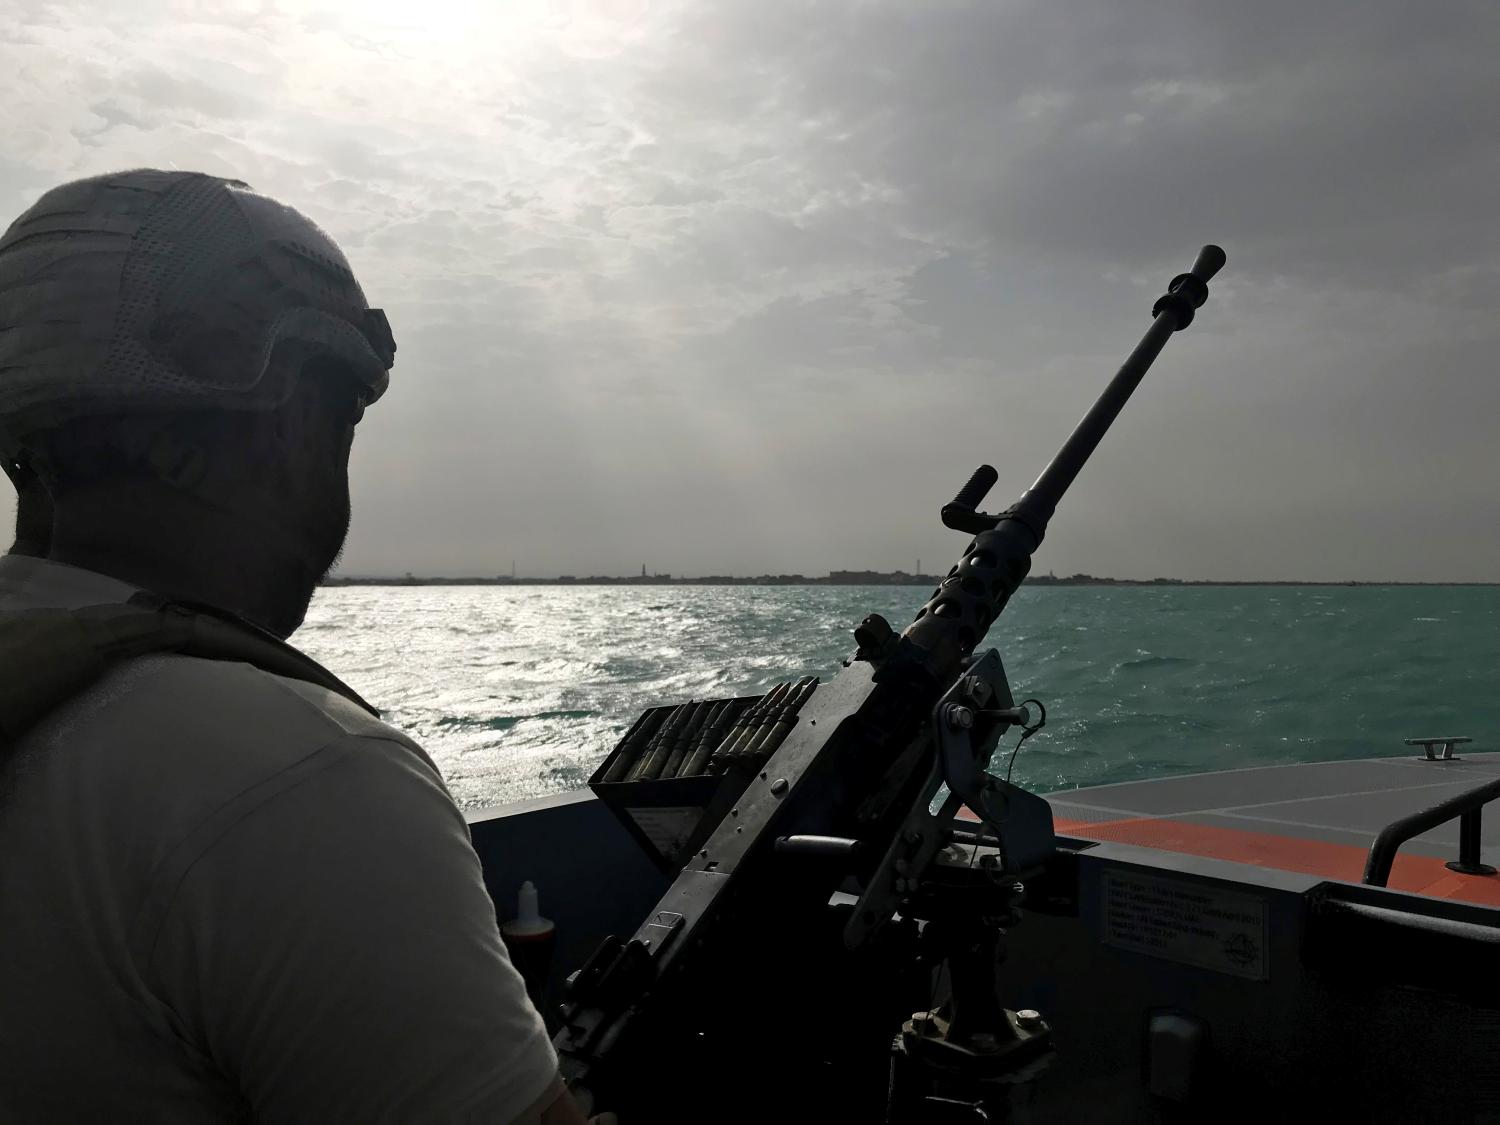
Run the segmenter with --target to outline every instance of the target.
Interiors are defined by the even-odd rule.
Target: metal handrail
[[[1460,859],[1445,864],[1449,869],[1463,874],[1494,875],[1497,869],[1480,862],[1480,838],[1482,809],[1485,804],[1500,797],[1500,778],[1447,799],[1430,808],[1393,822],[1381,831],[1372,845],[1368,856],[1363,879],[1364,884],[1383,887],[1387,885],[1396,854],[1401,845],[1423,832],[1455,818],[1460,818]]]

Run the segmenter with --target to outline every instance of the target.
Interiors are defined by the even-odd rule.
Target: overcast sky
[[[236,177],[305,211],[341,242],[372,302],[387,309],[400,349],[390,391],[361,424],[353,462],[354,523],[342,570],[346,574],[524,574],[825,572],[831,568],[947,569],[966,539],[941,527],[937,511],[981,460],[998,467],[997,507],[1028,485],[1148,325],[1151,301],[1209,240],[1230,257],[1195,325],[1175,337],[1059,510],[1035,570],[1137,577],[1494,580],[1500,576],[1500,127],[1500,4],[1404,0],[1138,0],[557,2],[190,0],[167,4],[0,1],[0,226],[58,181],[129,167],[177,167]]]

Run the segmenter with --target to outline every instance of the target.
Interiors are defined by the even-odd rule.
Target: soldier
[[[43,683],[69,632],[52,627],[85,607],[177,603],[246,639],[251,662],[163,653],[122,660],[13,739],[0,716],[0,1118],[9,1121],[455,1121],[581,1123],[584,1116],[560,1083],[552,1045],[502,944],[465,823],[428,756],[322,669],[284,645],[341,548],[349,521],[347,466],[356,421],[386,388],[395,347],[382,312],[370,309],[341,252],[315,223],[238,182],[194,173],[141,170],[71,182],[46,193],[0,237],[0,459],[19,492],[16,544],[0,561],[0,609],[10,621],[52,622],[0,683]]]

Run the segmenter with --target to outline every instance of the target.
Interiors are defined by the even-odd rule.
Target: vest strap
[[[86,689],[117,664],[139,656],[168,652],[203,658],[248,663],[269,673],[312,683],[339,694],[375,716],[380,712],[316,661],[250,623],[210,607],[174,601],[142,591],[126,602],[69,610],[47,608],[0,612],[0,746],[12,745],[49,712]]]

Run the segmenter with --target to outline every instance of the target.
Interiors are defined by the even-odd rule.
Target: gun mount
[[[1015,503],[996,516],[977,510],[999,474],[983,465],[941,513],[947,525],[974,534],[959,561],[900,635],[875,614],[854,633],[858,650],[831,683],[786,685],[761,700],[687,705],[648,724],[646,715],[600,770],[610,784],[660,784],[678,762],[679,776],[668,779],[714,788],[697,796],[702,820],[685,835],[695,845],[660,903],[629,940],[609,939],[571,979],[556,1041],[564,1076],[579,1094],[595,1093],[600,1107],[660,1123],[692,1120],[996,1121],[1052,1050],[1046,1022],[1035,1010],[1009,1011],[999,1001],[996,968],[1027,882],[1055,848],[1050,805],[986,770],[1001,737],[1013,725],[1032,732],[1029,708],[1017,707],[996,651],[975,651],[1028,573],[1056,506],[1170,336],[1190,323],[1225,255],[1209,245],[1153,306],[1153,324],[1052,461]],[[740,716],[724,736],[726,751],[706,746],[704,733]],[[946,967],[950,994],[941,1005],[933,1003],[937,970]],[[680,777],[682,768],[710,763],[710,777]]]

